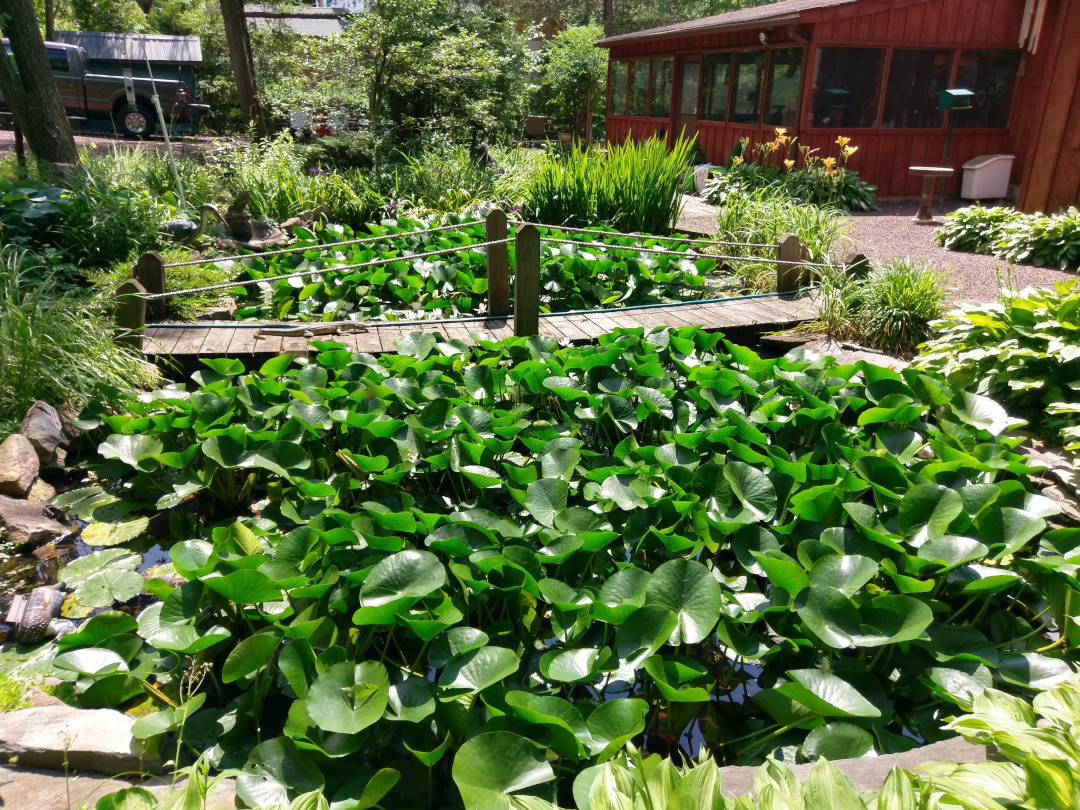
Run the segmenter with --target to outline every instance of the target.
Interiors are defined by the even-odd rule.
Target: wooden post
[[[509,276],[509,256],[507,243],[487,246],[488,296],[488,316],[504,317],[510,315]],[[494,208],[487,214],[485,224],[487,242],[507,239],[507,217],[501,209]]]
[[[535,226],[527,224],[518,228],[515,244],[514,326],[515,336],[533,336],[538,334],[540,257],[541,246],[540,235]]]
[[[796,235],[788,233],[780,235],[778,242],[778,259],[776,267],[776,288],[778,293],[791,292],[799,287],[801,272],[800,264],[801,260],[801,243]]]
[[[871,268],[869,260],[865,254],[856,251],[852,251],[847,254],[844,262],[846,274],[852,278],[859,278],[863,277],[869,273]]]
[[[133,275],[143,287],[147,294],[160,294],[165,292],[165,282],[164,263],[161,255],[154,251],[150,251],[143,254],[136,263],[133,270]],[[166,313],[166,299],[160,298],[148,303],[152,312],[156,317],[164,318]]]
[[[117,337],[117,342],[127,345],[141,352],[143,347],[143,336],[141,332],[145,325],[146,301],[144,297],[146,290],[136,278],[130,278],[117,289],[116,294],[115,318],[117,326],[125,333]]]

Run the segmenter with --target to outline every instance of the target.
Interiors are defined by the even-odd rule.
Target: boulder
[[[0,526],[7,530],[8,539],[17,545],[41,545],[59,537],[66,532],[65,526],[47,516],[41,504],[0,496]]]
[[[21,498],[26,496],[38,475],[40,463],[34,447],[27,438],[19,434],[11,434],[0,445],[0,494],[9,495]]]
[[[130,734],[134,719],[120,712],[109,709],[79,709],[64,705],[54,705],[19,710],[0,714],[0,749],[7,760],[15,760],[19,767],[46,768],[66,768],[106,774],[120,774],[132,772],[161,772],[162,764],[156,750],[147,748]]]
[[[64,773],[60,771],[33,770],[0,766],[0,807],[13,810],[68,810],[72,807],[93,806],[101,798],[131,786],[133,780],[88,774]],[[222,779],[210,793],[205,802],[205,810],[231,810],[236,807],[235,779]],[[161,801],[184,787],[187,778],[174,780],[169,776],[151,778],[138,783]]]
[[[29,502],[41,504],[43,506],[48,504],[56,495],[56,491],[54,487],[39,477],[33,483],[26,497]]]
[[[49,468],[63,467],[62,463],[58,464],[57,451],[63,444],[65,439],[63,426],[57,410],[47,403],[35,401],[24,417],[18,432],[26,437],[34,448],[42,465]]]

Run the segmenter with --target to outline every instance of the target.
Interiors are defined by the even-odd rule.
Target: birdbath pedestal
[[[935,167],[913,166],[908,168],[910,174],[922,177],[922,185],[919,211],[912,222],[923,224],[929,224],[934,222],[932,208],[934,189],[938,178],[948,178],[954,173],[953,169],[945,167]]]

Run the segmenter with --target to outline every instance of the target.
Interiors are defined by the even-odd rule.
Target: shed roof
[[[783,1],[716,15],[605,38],[595,43],[599,47],[606,47],[640,40],[657,39],[760,27],[767,25],[794,24],[799,22],[801,12],[850,4],[859,0],[781,0]]]
[[[272,20],[279,20],[299,35],[304,36],[326,37],[341,33],[346,28],[347,16],[351,13],[349,9],[334,7],[306,7],[301,10],[283,11],[270,6],[255,4],[244,6],[245,16],[253,25],[270,25]]]
[[[106,32],[55,31],[55,41],[84,48],[90,60],[129,62],[143,62],[148,56],[150,63],[163,63],[197,65],[203,62],[200,39],[196,36],[180,36],[153,34],[141,35]]]

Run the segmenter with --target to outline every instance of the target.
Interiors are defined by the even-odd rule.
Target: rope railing
[[[675,256],[688,259],[692,257],[715,260],[775,264],[777,259],[760,256],[734,256],[714,254],[692,251],[678,251],[638,246],[603,245],[606,250],[596,251],[601,253],[620,251],[635,253],[644,253]],[[574,240],[547,237],[541,237],[541,243],[548,243],[581,245],[583,244]],[[801,267],[820,268],[826,268],[830,265],[805,261],[800,261]],[[584,247],[592,246],[585,243]]]
[[[410,253],[395,257],[385,258],[358,263],[316,268],[287,274],[257,278],[238,280],[177,291],[148,294],[143,297],[148,301],[159,300],[180,295],[198,294],[284,280],[334,272],[340,272],[389,264],[401,261],[411,261],[431,256],[446,255],[493,245],[510,243],[511,239],[503,239],[419,253]]]
[[[194,260],[164,264],[164,268],[170,268],[236,261],[251,258],[258,258],[299,253],[315,250],[324,250],[354,245],[365,244],[412,236],[435,233],[451,230],[459,230],[468,226],[468,222],[454,225],[449,225],[383,235],[331,242],[317,245],[299,246],[264,252],[252,252],[233,256],[217,257],[210,257]]]
[[[637,238],[646,241],[670,241],[689,244],[698,244],[714,246],[760,248],[776,250],[776,244],[741,242],[705,239],[699,239],[677,236],[660,236],[634,233],[626,234],[618,232],[576,228],[568,226],[531,223],[520,220],[508,220],[509,224],[517,226],[531,224],[538,228],[569,233],[575,233],[605,236],[612,238]]]
[[[776,265],[776,293],[796,293],[805,289],[804,276],[806,270],[829,266],[802,260],[802,244],[794,234],[782,234],[775,246],[667,237],[644,237],[640,238],[710,245],[776,249],[776,257],[712,254],[699,249],[675,250],[653,247],[613,245],[541,235],[540,229],[614,236],[611,232],[513,222],[517,227],[513,236],[508,235],[509,220],[500,209],[492,209],[484,219],[486,241],[344,265],[314,267],[273,276],[230,281],[181,291],[166,291],[164,269],[169,268],[328,249],[463,228],[465,223],[329,243],[325,245],[296,247],[264,253],[165,264],[157,252],[144,253],[133,269],[133,276],[116,291],[116,320],[124,329],[124,335],[138,349],[142,348],[141,330],[146,324],[146,310],[149,304],[160,318],[166,316],[165,300],[176,295],[192,295],[330,273],[336,273],[475,250],[486,251],[487,275],[487,318],[505,318],[511,314],[509,243],[515,244],[512,305],[515,336],[538,335],[541,296],[540,273],[543,243],[568,244],[604,252],[621,252],[710,259],[726,262],[753,262]]]

